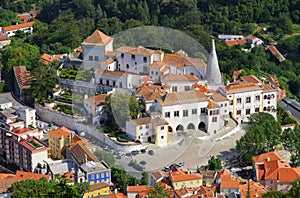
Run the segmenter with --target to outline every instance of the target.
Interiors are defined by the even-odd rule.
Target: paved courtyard
[[[212,155],[217,156],[223,160],[223,161],[228,159],[235,155],[234,149],[236,145],[236,140],[238,140],[244,133],[246,125],[241,126],[236,133],[232,133],[232,129],[236,127],[235,121],[231,120],[228,126],[222,130],[219,134],[209,135],[204,132],[200,131],[192,131],[181,134],[176,133],[170,134],[170,143],[167,147],[161,148],[155,145],[150,145],[146,150],[153,150],[155,155],[143,154],[139,154],[135,156],[129,157],[126,156],[120,159],[116,159],[116,163],[124,166],[127,171],[133,173],[134,175],[138,175],[138,171],[134,170],[133,168],[128,166],[128,164],[132,159],[138,161],[136,162],[144,161],[147,163],[145,166],[146,171],[152,171],[161,169],[165,166],[169,165],[173,163],[185,162],[184,168],[191,169],[195,169],[200,166],[207,164],[208,160]]]

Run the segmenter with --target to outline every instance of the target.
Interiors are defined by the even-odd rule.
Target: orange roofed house
[[[17,31],[22,31],[26,33],[31,34],[33,33],[33,28],[34,22],[25,22],[27,23],[23,23],[15,25],[7,26],[2,28],[2,32],[6,35],[10,37],[10,36],[14,36],[15,35]]]
[[[86,110],[87,114],[93,116],[93,117],[97,116],[101,116],[98,118],[99,122],[102,118],[104,122],[105,118],[106,120],[106,115],[102,109],[104,104],[105,104],[105,99],[106,101],[107,94],[102,94],[98,95],[88,98],[84,100],[84,109]]]
[[[48,135],[49,135],[48,142],[49,145],[51,150],[51,157],[54,159],[63,159],[64,157],[62,154],[65,144],[71,143],[74,138],[76,138],[77,135],[75,134],[70,130],[65,127],[61,127],[59,128],[49,132]],[[80,139],[79,136],[78,139]]]
[[[33,77],[30,73],[30,71],[27,71],[26,66],[15,66],[13,67],[14,77],[14,93],[17,98],[24,102],[26,98],[26,90],[30,88],[30,84],[33,79]]]
[[[278,153],[279,152],[273,151],[275,152],[270,152],[266,153],[256,156],[253,157],[255,173],[256,177],[254,178],[258,181],[268,190],[282,191],[285,192],[289,191],[292,186],[292,184],[296,179],[300,178],[300,169],[299,167],[295,168],[290,167],[289,163],[284,160],[282,160]]]
[[[202,186],[203,181],[202,179],[202,175],[198,173],[191,173],[188,171],[180,169],[175,168],[175,169],[169,172],[169,179],[171,183],[174,190],[176,190],[186,188],[196,188]]]

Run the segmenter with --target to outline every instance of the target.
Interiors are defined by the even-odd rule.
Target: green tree
[[[267,193],[263,194],[263,198],[284,198],[287,196],[282,193],[283,192],[277,191],[268,191]]]
[[[40,63],[39,66],[32,71],[32,75],[35,77],[31,83],[31,87],[27,90],[27,99],[26,99],[30,105],[33,105],[34,101],[40,103],[52,96],[53,90],[53,88],[57,85],[58,81],[58,77],[56,73],[56,69],[53,67],[49,67],[44,65]]]
[[[168,198],[169,196],[165,191],[163,187],[158,183],[157,182],[154,186],[153,190],[149,193],[148,198]]]
[[[108,119],[107,123],[111,124],[109,125],[114,125],[114,122],[115,123],[121,126],[119,127],[124,127],[126,123],[129,119],[136,119],[138,115],[144,108],[142,104],[139,100],[134,97],[129,95],[130,94],[123,94],[119,92],[115,92],[107,97],[106,99],[106,103],[105,110],[106,110],[108,115]]]
[[[250,117],[250,127],[246,131],[245,135],[240,138],[237,142],[237,147],[236,145],[237,150],[240,154],[241,160],[245,163],[250,163],[252,160],[252,156],[254,156],[274,149],[274,146],[278,145],[280,142],[281,128],[279,123],[275,120],[273,116],[267,113],[259,112],[261,113],[252,114]]]
[[[94,153],[96,157],[100,160],[102,160],[108,164],[110,166],[114,165],[115,161],[115,159],[112,153],[110,152],[105,151],[101,150],[96,150]]]
[[[32,180],[32,179],[16,182],[12,184],[12,197],[15,198],[19,198],[28,197],[37,198],[58,197],[62,197],[71,198],[82,197],[85,191],[89,189],[89,184],[87,183],[81,184],[69,185],[67,184],[65,179],[58,178],[49,182],[45,179],[43,178],[40,180]]]
[[[140,184],[145,185],[147,185],[149,182],[149,176],[147,172],[143,172],[142,175],[142,177],[140,181]]]
[[[217,157],[212,156],[209,160],[208,163],[208,169],[211,170],[220,170],[224,167],[222,167],[222,163],[221,159],[220,159]]]
[[[294,163],[299,160],[300,160],[300,131],[296,126],[293,130],[291,129],[285,130],[282,134],[281,140],[285,150],[289,151],[291,155],[291,161]]]
[[[111,168],[112,180],[114,184],[115,184],[117,188],[119,188],[121,192],[125,192],[127,188],[128,185],[136,185],[140,183],[138,179],[133,176],[129,174],[123,169],[121,169],[115,166],[112,166]]]

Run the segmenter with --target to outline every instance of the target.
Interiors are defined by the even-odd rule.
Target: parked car
[[[142,154],[146,153],[146,149],[141,149],[141,151],[140,149],[141,153],[144,153]]]
[[[148,153],[150,155],[154,155],[154,151],[153,150],[149,150]]]
[[[179,166],[180,167],[184,166],[185,162],[182,162],[178,163]]]
[[[170,172],[168,171],[172,170],[169,166],[165,166],[163,170],[165,172]]]

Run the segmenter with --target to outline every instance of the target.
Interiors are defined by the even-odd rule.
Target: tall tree
[[[163,187],[158,183],[157,182],[154,186],[153,190],[149,193],[148,198],[168,198],[169,196],[165,191]]]

